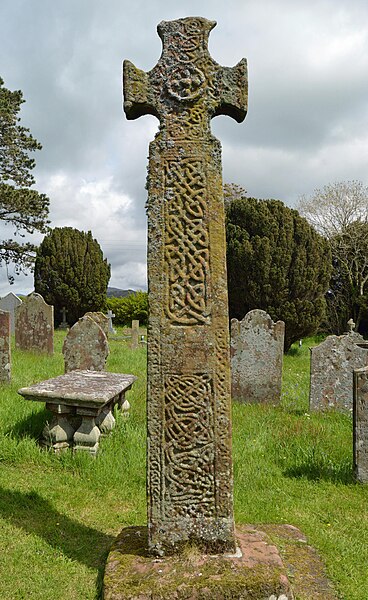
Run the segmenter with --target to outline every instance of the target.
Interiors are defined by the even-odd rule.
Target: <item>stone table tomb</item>
[[[52,421],[44,427],[42,444],[56,452],[71,448],[75,451],[88,451],[94,456],[97,452],[101,433],[108,433],[113,429],[115,422],[113,411],[115,405],[124,410],[125,394],[132,386],[137,377],[130,374],[110,373],[98,371],[72,371],[65,374],[28,387],[21,388],[18,393],[28,400],[46,403],[46,408],[52,412],[53,416]]]

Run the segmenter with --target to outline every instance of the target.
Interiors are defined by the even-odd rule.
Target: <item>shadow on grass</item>
[[[42,437],[42,431],[45,426],[46,422],[50,422],[52,418],[52,413],[44,408],[42,411],[33,413],[27,417],[16,423],[10,428],[6,432],[6,434],[11,436],[17,438],[31,437],[38,440]]]
[[[0,488],[0,515],[13,525],[24,530],[29,534],[36,535],[42,538],[51,546],[72,560],[83,564],[89,568],[98,569],[98,578],[96,585],[100,587],[107,554],[115,538],[95,529],[84,525],[57,511],[50,502],[34,491],[27,493],[23,493]]]
[[[352,465],[344,462],[340,464],[322,464],[317,461],[315,462],[308,462],[290,466],[283,471],[283,475],[289,478],[304,478],[313,481],[320,481],[320,480],[348,485],[355,483],[355,480]]]

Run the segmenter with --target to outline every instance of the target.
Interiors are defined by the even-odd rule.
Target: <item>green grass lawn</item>
[[[131,404],[130,418],[126,422],[117,414],[117,426],[111,435],[101,441],[101,452],[95,461],[86,455],[73,455],[69,452],[58,456],[40,449],[37,441],[49,416],[43,404],[26,401],[16,393],[19,388],[62,373],[63,365],[61,350],[64,332],[55,333],[55,354],[52,358],[13,351],[13,382],[0,388],[0,598],[6,600],[30,599],[45,600],[55,597],[65,600],[99,599],[105,559],[112,541],[124,526],[142,524],[146,521],[145,477],[145,391],[146,347],[131,352],[126,342],[111,340],[108,370],[135,374],[139,377],[128,397]],[[344,600],[368,600],[368,486],[355,485],[352,474],[352,422],[349,416],[334,413],[319,415],[308,413],[309,353],[307,339],[303,346],[285,357],[282,403],[278,408],[234,404],[233,435],[236,521],[240,523],[290,523],[300,528],[323,557],[330,578]]]

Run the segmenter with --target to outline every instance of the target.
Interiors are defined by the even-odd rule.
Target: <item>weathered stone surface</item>
[[[40,295],[36,293],[30,293],[15,310],[15,341],[16,347],[22,350],[29,350],[53,354],[54,321],[53,314],[53,306],[48,305]]]
[[[15,309],[22,304],[22,300],[18,296],[12,292],[7,294],[7,295],[0,299],[0,310],[2,310],[10,313],[11,333],[14,334],[15,328]]]
[[[285,325],[283,321],[274,322],[265,311],[256,309],[249,312],[240,322],[236,319],[231,320],[231,361],[232,383],[232,398],[247,403],[279,404],[281,395],[282,372]]]
[[[95,321],[101,328],[105,334],[108,339],[109,329],[109,318],[101,312],[88,312],[86,313],[85,313],[84,317],[88,317]]]
[[[354,393],[353,416],[353,441],[354,469],[357,480],[363,483],[368,483],[368,366],[354,370]]]
[[[62,350],[64,357],[65,369],[65,373],[78,369],[97,371],[104,371],[106,362],[109,352],[107,337],[97,321],[88,316],[84,316],[76,323],[71,328],[65,338]]]
[[[365,348],[364,340],[358,345],[356,335],[349,335],[329,336],[319,345],[311,348],[310,410],[323,410],[334,408],[345,411],[353,409],[353,371],[364,366],[368,366],[368,343]]]
[[[132,320],[131,337],[131,349],[137,349],[139,345],[139,320]]]
[[[124,61],[124,109],[129,120],[148,113],[160,119],[160,129],[150,146],[148,182],[148,283],[149,305],[148,366],[148,453],[149,547],[151,552],[161,554],[172,552],[189,539],[213,553],[234,550],[233,493],[231,443],[231,395],[223,193],[221,171],[221,145],[210,132],[210,119],[223,113],[241,122],[246,114],[247,92],[246,59],[233,68],[221,67],[208,55],[208,35],[216,23],[202,18],[189,18],[159,23],[158,32],[163,44],[162,54],[156,66],[146,74],[128,61]]]
[[[227,599],[268,600],[292,600],[294,596],[278,549],[270,541],[264,533],[250,526],[241,526],[237,531],[237,551],[235,555],[205,555],[192,549],[175,556],[157,560],[149,556],[147,550],[147,528],[141,527],[125,528],[116,541],[109,555],[105,572],[103,596],[105,600],[151,600],[151,598],[177,600],[223,600]]]
[[[0,310],[0,382],[9,382],[11,379],[11,354],[10,331],[11,316],[10,313],[2,310]]]

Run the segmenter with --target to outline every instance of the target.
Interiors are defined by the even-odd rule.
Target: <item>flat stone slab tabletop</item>
[[[45,402],[47,407],[53,414],[53,420],[45,426],[41,443],[57,452],[69,448],[76,450],[86,450],[95,455],[98,448],[100,435],[108,433],[112,430],[115,424],[115,419],[112,413],[115,404],[124,409],[128,404],[125,398],[125,394],[132,386],[136,379],[135,375],[98,371],[76,370],[41,382],[28,387],[22,388],[17,392],[27,400]]]

